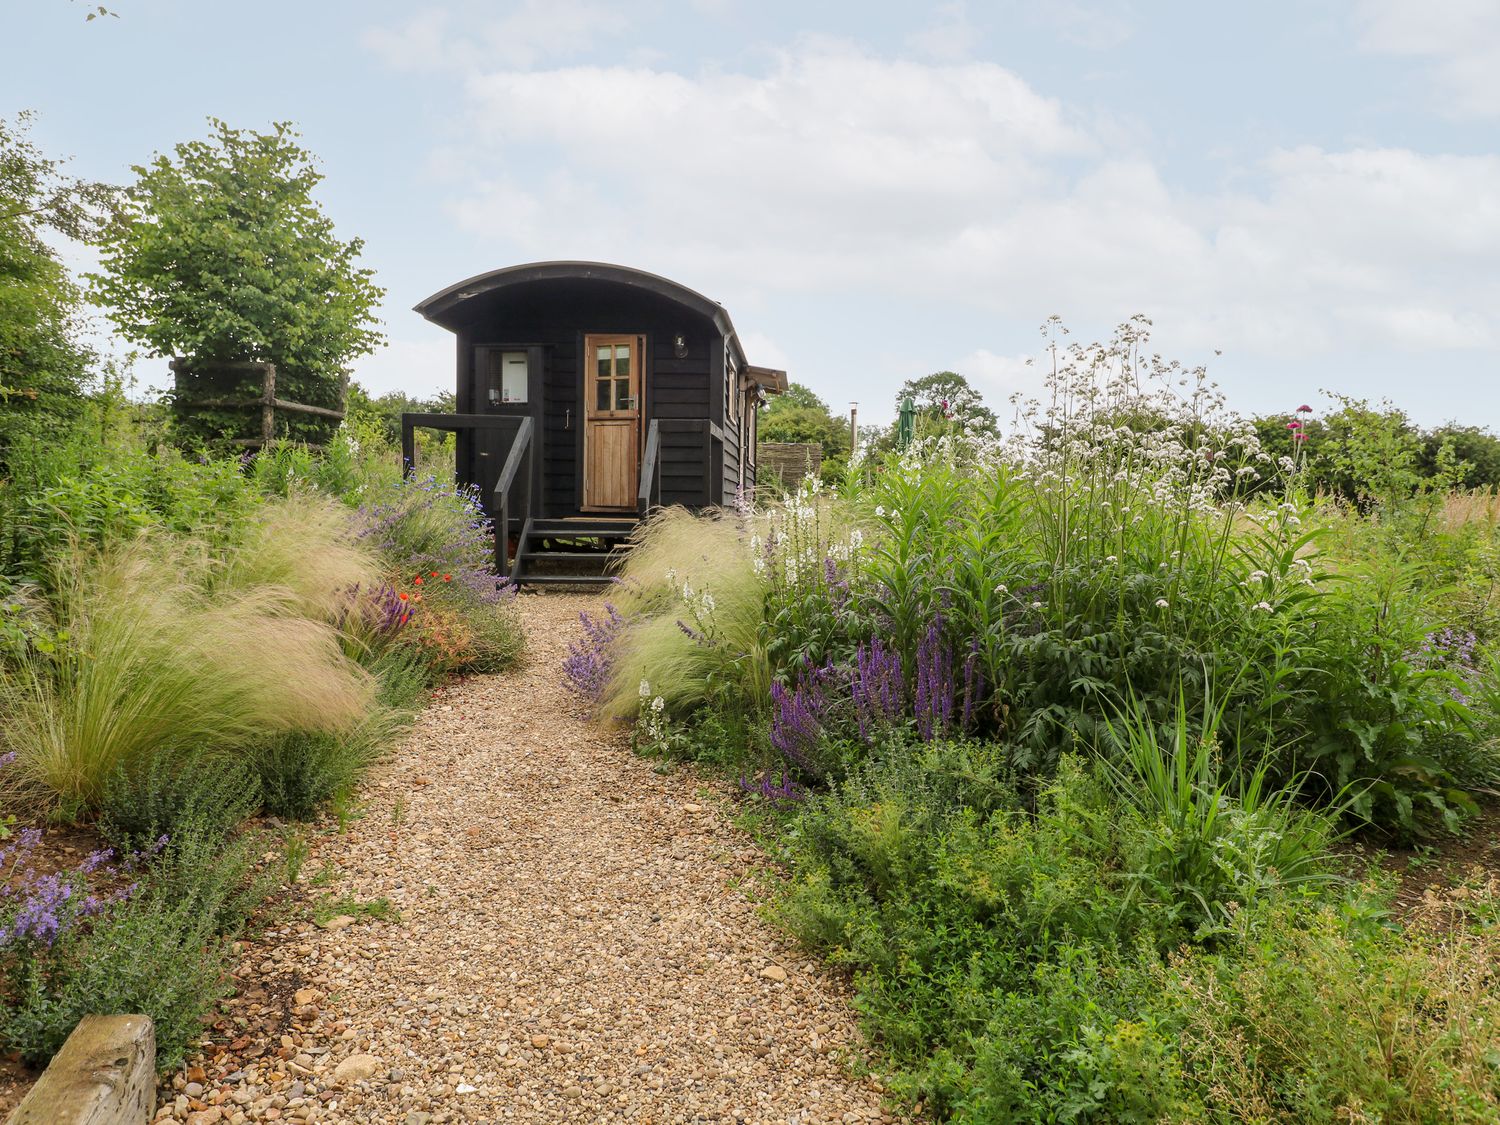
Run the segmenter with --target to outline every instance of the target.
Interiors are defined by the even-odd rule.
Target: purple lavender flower
[[[740,788],[748,794],[755,795],[771,803],[788,802],[797,802],[805,799],[806,792],[804,787],[789,777],[785,766],[782,766],[780,781],[773,781],[769,770],[765,772],[754,783],[742,775],[739,781]]]
[[[851,687],[861,739],[870,743],[879,728],[898,722],[905,710],[906,688],[900,654],[877,637],[867,645],[860,644],[856,651],[856,661],[851,680]]]
[[[952,653],[943,635],[942,617],[934,617],[918,646],[916,658],[914,711],[919,735],[923,741],[932,741],[946,736],[951,726],[955,699]]]
[[[570,685],[581,697],[593,704],[600,701],[608,685],[613,665],[613,646],[626,624],[626,620],[612,603],[605,603],[605,616],[596,617],[586,612],[579,614],[584,636],[581,640],[570,642],[568,656],[564,659],[563,668]]]
[[[773,683],[771,688],[772,708],[771,743],[784,759],[808,776],[817,777],[822,772],[816,763],[816,751],[823,735],[831,703],[827,687],[836,673],[831,663],[818,668],[804,665],[791,688],[779,682]]]
[[[38,874],[31,859],[41,839],[41,830],[29,828],[18,834],[13,846],[0,852],[0,874],[9,880],[0,887],[0,951],[50,947],[61,937],[70,932],[79,920],[97,915],[134,891],[132,886],[103,896],[89,892],[89,877],[101,872],[108,876],[118,873],[109,866],[114,854],[109,848],[95,851],[73,870]]]
[[[980,666],[980,647],[978,638],[972,638],[970,644],[970,649],[964,663],[963,673],[964,677],[963,702],[960,726],[965,731],[972,729],[978,700],[984,688],[984,677]]]

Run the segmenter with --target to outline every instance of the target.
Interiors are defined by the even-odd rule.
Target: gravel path
[[[402,1125],[449,1122],[762,1122],[780,1125],[889,1120],[876,1082],[850,1076],[861,1055],[845,989],[765,922],[733,884],[764,858],[721,811],[727,789],[680,772],[664,777],[629,752],[622,735],[588,725],[560,682],[560,664],[581,610],[597,607],[596,596],[551,594],[522,597],[531,650],[528,667],[506,675],[470,679],[439,691],[403,749],[368,778],[360,816],[343,832],[317,836],[302,882],[330,881],[307,894],[391,899],[403,916],[396,924],[351,908],[321,927],[300,920],[247,945],[238,972],[242,990],[203,1056],[164,1086],[161,1117],[208,1125],[246,1121],[390,1122]]]

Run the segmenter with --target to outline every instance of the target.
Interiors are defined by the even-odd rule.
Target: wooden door
[[[631,335],[586,335],[583,509],[600,511],[635,510],[638,498],[643,337]]]

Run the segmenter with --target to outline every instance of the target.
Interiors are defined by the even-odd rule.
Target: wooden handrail
[[[498,513],[498,519],[495,530],[496,542],[496,572],[514,577],[520,565],[520,552],[519,547],[514,566],[509,565],[508,544],[510,521],[510,493],[524,463],[526,469],[524,487],[521,493],[526,512],[521,518],[523,529],[531,515],[533,418],[526,416],[521,419],[501,473],[492,494]]]
[[[660,458],[660,431],[657,419],[651,419],[649,426],[641,466],[641,476],[638,493],[637,511],[642,518],[649,513],[653,507],[660,507],[661,486],[659,466]],[[657,501],[653,506],[651,496],[654,484]]]

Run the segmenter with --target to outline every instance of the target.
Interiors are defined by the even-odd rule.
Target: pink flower
[[[1293,435],[1294,440],[1299,441],[1308,441],[1308,435],[1304,432],[1298,432]]]
[[[1304,404],[1296,408],[1296,412],[1301,413],[1311,413],[1313,408],[1310,405]]]
[[[1286,428],[1296,431],[1302,429],[1302,424],[1298,421],[1293,421],[1287,423]]]

